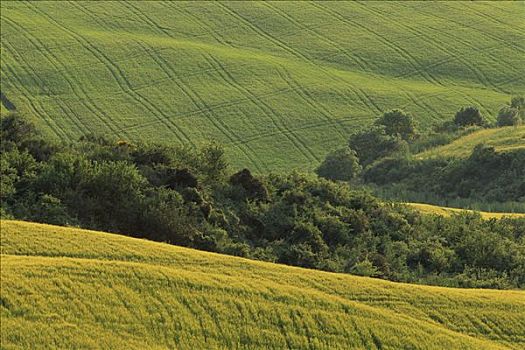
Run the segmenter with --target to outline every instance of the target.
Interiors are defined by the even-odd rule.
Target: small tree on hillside
[[[328,154],[325,159],[316,170],[316,173],[321,177],[333,180],[349,181],[357,177],[361,171],[361,167],[356,152],[347,147],[345,147],[334,151]]]
[[[498,114],[497,121],[497,125],[501,127],[504,126],[510,126],[517,125],[521,124],[521,120],[518,109],[506,106],[502,108],[501,108]]]
[[[470,126],[477,125],[481,126],[485,124],[485,121],[478,108],[471,106],[467,107],[463,107],[455,114],[454,123],[459,126]]]
[[[511,107],[513,108],[522,109],[520,110],[525,109],[525,97],[523,96],[513,96],[511,100]]]
[[[412,116],[399,109],[394,109],[383,114],[375,123],[377,125],[383,125],[385,128],[385,133],[392,136],[399,135],[406,141],[410,140],[414,138],[416,134],[416,128],[414,120]]]

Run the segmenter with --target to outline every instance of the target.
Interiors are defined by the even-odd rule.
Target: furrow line
[[[221,63],[217,59],[211,55],[208,55],[209,59],[205,57],[211,65],[216,65],[219,69],[217,70],[223,79],[242,94],[250,98],[252,102],[262,110],[272,121],[275,127],[281,131],[284,136],[288,138],[301,153],[305,156],[307,160],[319,160],[313,152],[309,148],[304,141],[301,140],[298,136],[291,132],[282,120],[282,118],[276,111],[263,101],[258,100],[252,92],[237,82],[229,72],[225,70]],[[276,122],[281,120],[281,123]],[[289,132],[288,135],[284,132]]]
[[[291,89],[296,91],[297,95],[308,105],[315,111],[322,115],[327,122],[332,126],[335,126],[336,131],[343,137],[346,137],[340,129],[344,129],[341,123],[323,106],[315,100],[307,90],[298,83],[286,69],[285,67],[280,67],[282,68],[282,72],[278,70],[278,74],[281,78]]]
[[[179,140],[179,142],[184,143],[179,134],[177,126],[170,122],[169,117],[144,96],[134,91],[130,83],[122,71],[119,66],[115,65],[105,54],[81,35],[69,29],[56,21],[46,13],[33,7],[35,11],[43,15],[52,23],[53,23],[78,41],[81,45],[100,61],[103,62],[113,77],[120,89],[124,91],[131,98],[144,107],[146,111],[150,112],[154,117],[159,118],[164,117],[164,121],[163,123]],[[156,111],[159,115],[155,114]]]
[[[40,101],[31,98],[31,93],[25,88],[24,84],[20,81],[18,77],[12,68],[4,61],[3,66],[17,82],[17,84],[13,84],[13,87],[20,92],[20,93],[27,101],[30,107],[33,111],[36,116],[37,116],[46,123],[51,131],[62,141],[66,140],[67,136],[63,133],[57,131],[57,127],[60,131],[61,130],[58,126],[54,127],[51,122],[52,119],[43,107]],[[35,105],[37,102],[40,106],[40,111]],[[47,113],[47,117],[43,115]]]
[[[103,115],[99,115],[100,109],[98,109],[81,86],[81,84],[78,84],[79,88],[82,93],[83,97],[78,94],[74,78],[68,75],[68,71],[65,64],[55,55],[37,38],[33,36],[21,26],[16,25],[18,32],[25,36],[31,43],[46,59],[62,76],[69,87],[71,92],[77,97],[78,101],[99,119],[104,124],[118,136],[118,132],[113,127],[104,120],[104,116],[110,118],[102,111]],[[72,111],[68,106],[70,113],[67,113],[64,108],[67,104],[63,106],[59,103],[60,107],[66,116],[73,115],[77,120],[76,124],[72,117],[68,118],[78,127],[81,134],[86,134],[90,129],[77,114]],[[39,77],[36,71],[24,60],[23,56],[20,56],[24,61],[27,68],[31,69],[35,77],[41,81],[42,86],[46,85]],[[61,99],[57,96],[56,100],[61,103]],[[63,67],[63,71],[59,67],[59,65]],[[78,124],[82,124],[81,128]],[[10,21],[6,18],[4,19],[8,21]],[[92,105],[88,105],[89,102]]]
[[[255,141],[266,138],[272,137],[280,134],[280,132],[267,132],[240,139],[241,143],[247,143]],[[324,121],[323,122],[313,123],[306,123],[299,127],[295,128],[290,128],[290,131],[294,132],[296,131],[300,131],[318,128],[323,127],[331,123]],[[363,121],[370,121],[370,117],[364,117],[358,118],[354,117],[342,118],[341,121],[356,121],[354,122]]]
[[[373,71],[369,66],[367,62],[358,58],[358,57],[354,55],[350,55],[345,49],[341,49],[340,45],[329,38],[319,33],[315,30],[299,22],[282,10],[278,8],[270,2],[262,2],[261,4],[265,6],[295,25],[313,34],[317,37],[325,42],[349,59],[354,62],[364,71],[372,72]]]
[[[427,43],[428,43],[448,56],[455,58],[460,61],[469,69],[475,74],[477,78],[483,85],[487,86],[491,86],[499,92],[505,93],[507,92],[503,91],[490,80],[483,72],[483,71],[477,68],[467,60],[462,57],[456,53],[451,52],[450,50],[439,44],[435,42],[435,38],[428,35],[422,31],[412,27],[405,24],[401,21],[396,21],[395,24],[400,26],[406,29],[411,32],[416,34],[426,39]],[[392,23],[395,22],[391,20],[380,11],[375,9],[373,9],[360,2],[356,2],[362,6],[362,8],[369,12],[373,14],[378,15],[383,19]],[[454,36],[454,39],[473,49],[478,53],[478,48],[473,46],[469,43]],[[446,34],[446,32],[442,32],[442,34]],[[453,36],[448,34],[446,35]]]
[[[188,84],[184,84],[176,75],[175,71],[171,66],[168,61],[164,60],[161,56],[154,57],[154,55],[150,55],[151,58],[156,61],[158,65],[162,68],[165,73],[173,79],[173,81],[186,97],[192,101],[192,102],[202,113],[215,127],[218,130],[228,138],[232,144],[237,138],[237,134],[231,133],[227,126],[222,123],[216,116],[212,110],[204,101]],[[256,153],[250,148],[248,149],[253,155],[248,154],[247,150],[241,147],[237,147],[252,163],[259,172],[263,171],[258,164],[261,162]],[[257,162],[255,158],[257,158]]]
[[[446,17],[440,16],[434,12],[423,11],[423,7],[418,7],[418,11],[432,17],[441,19],[442,20],[453,23],[461,27],[465,27],[476,31],[480,33],[485,36],[490,37],[494,40],[500,42],[504,46],[509,46],[509,45],[513,47],[517,50],[525,54],[525,48],[508,41],[506,38],[501,38],[489,32],[483,31],[479,29],[479,27],[472,26],[467,24],[466,22],[462,22],[455,20],[449,16],[450,17]],[[401,2],[400,3],[401,6],[407,6],[405,3]]]
[[[223,39],[219,33],[199,18],[183,7],[179,4],[178,6],[173,6],[173,3],[169,1],[163,2],[163,4],[189,18],[195,23],[196,23],[203,29],[213,37],[218,43],[226,46],[237,47]]]
[[[230,133],[229,129],[215,116],[213,112],[200,96],[197,95],[195,91],[192,90],[190,86],[182,83],[169,63],[161,56],[156,54],[154,55],[149,54],[149,50],[145,49],[145,44],[141,44],[143,48],[150,56],[159,65],[166,75],[170,77],[187,98],[188,97],[199,110],[203,110],[203,115],[223,134],[232,142],[237,139],[237,135]],[[262,163],[257,155],[258,154],[248,147],[248,149],[253,155],[248,154],[247,150],[242,147],[237,147],[253,164],[257,171],[261,172],[262,170],[259,163]],[[144,22],[160,29],[160,27],[154,23],[151,19],[144,14],[145,19],[134,13],[137,17]],[[168,31],[161,30],[162,34],[172,38]],[[204,109],[199,105],[198,101],[202,102]],[[263,166],[267,169],[267,164]],[[253,158],[257,158],[258,162]]]
[[[390,47],[393,50],[406,60],[407,63],[414,69],[418,71],[422,77],[430,83],[439,85],[443,85],[440,81],[431,75],[423,69],[416,67],[420,66],[419,61],[412,56],[407,50],[399,46],[393,44],[385,37],[374,30],[355,21],[352,21],[347,18],[339,13],[333,10],[312,2],[309,4],[330,15],[336,18],[340,21],[344,23],[354,27],[358,27],[367,32],[373,35],[381,42],[386,46]]]

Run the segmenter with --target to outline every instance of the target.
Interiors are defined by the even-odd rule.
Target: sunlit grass
[[[84,348],[141,349],[145,348],[210,349],[274,349],[278,348],[343,349],[359,348],[410,349],[519,349],[525,347],[525,291],[467,290],[404,284],[354,276],[316,271],[248,260],[98,232],[13,221],[2,221],[1,330],[2,347],[7,349],[48,348]]]

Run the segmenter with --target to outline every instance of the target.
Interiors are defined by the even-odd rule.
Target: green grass
[[[449,216],[455,213],[465,212],[473,212],[472,210],[457,208],[446,207],[428,204],[420,203],[405,203],[415,209],[423,213],[428,214],[434,214],[444,216]],[[488,219],[493,219],[491,218],[499,219],[503,217],[511,217],[518,218],[525,217],[525,213],[511,213],[491,212],[477,211],[483,218]]]
[[[176,349],[275,349],[279,348],[312,349],[521,349],[525,346],[525,291],[467,290],[404,284],[284,266],[209,253],[115,235],[91,231],[14,221],[1,221],[1,343],[3,349],[49,348]]]
[[[459,138],[448,144],[430,149],[417,155],[418,158],[442,157],[442,156],[462,158],[469,156],[476,145],[483,143],[495,147],[496,151],[505,152],[525,148],[525,126],[519,126],[517,127],[507,127],[491,129],[486,129],[480,130]]]
[[[524,2],[435,2],[303,3],[283,2],[261,3],[236,2],[220,3],[198,2],[3,2],[1,6],[2,90],[17,109],[33,118],[41,129],[57,138],[68,140],[93,132],[134,140],[152,140],[193,145],[212,139],[224,143],[234,166],[247,166],[257,171],[280,170],[292,168],[313,169],[329,150],[343,145],[349,132],[370,122],[383,111],[398,107],[413,113],[423,127],[451,117],[463,105],[477,105],[490,120],[511,94],[525,91],[525,23],[518,14],[525,10]]]

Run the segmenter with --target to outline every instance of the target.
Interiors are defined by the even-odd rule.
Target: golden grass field
[[[456,213],[467,212],[475,212],[471,210],[459,208],[446,207],[428,204],[420,203],[406,203],[406,204],[422,213],[427,214],[433,214],[445,216],[450,216]],[[525,213],[509,213],[493,212],[475,211],[478,213],[485,219],[493,219],[491,218],[499,219],[505,217],[512,217],[516,218],[521,217],[525,217]]]
[[[116,349],[439,349],[525,349],[525,291],[470,290],[405,284],[285,266],[204,252],[106,233],[16,221],[1,221],[1,349],[57,348],[68,349],[93,348]]]
[[[444,156],[455,157],[468,157],[476,145],[483,143],[495,147],[496,151],[503,152],[521,149],[525,149],[525,126],[512,126],[492,129],[483,129],[459,138],[448,144],[430,149],[417,155],[421,158],[440,157]]]

